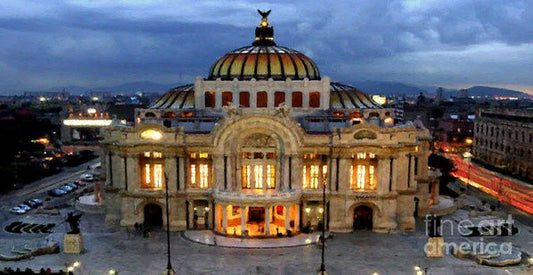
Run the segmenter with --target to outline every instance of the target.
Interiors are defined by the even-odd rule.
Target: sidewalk
[[[300,234],[292,237],[268,238],[256,238],[246,239],[238,237],[228,237],[215,234],[212,230],[196,230],[194,231],[187,231],[183,232],[183,237],[190,241],[206,245],[215,246],[235,248],[275,248],[292,247],[303,246],[313,244],[318,242],[321,233]]]

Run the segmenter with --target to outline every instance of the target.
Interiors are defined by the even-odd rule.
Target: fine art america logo
[[[485,242],[483,237],[487,237],[510,236],[518,233],[518,229],[514,226],[514,220],[510,214],[506,220],[500,219],[488,219],[478,220],[476,223],[469,219],[457,221],[446,219],[433,215],[426,215],[425,220],[426,235],[430,238],[441,238],[444,232],[447,238],[455,239],[454,241],[430,242],[426,243],[424,247],[425,253],[436,253],[439,251],[449,254],[451,253],[455,254],[470,255],[482,254],[491,255],[497,254],[504,255],[508,255],[512,254],[512,242]],[[467,237],[480,237],[478,241],[471,241],[467,239],[461,238],[461,240],[453,238],[458,236]]]

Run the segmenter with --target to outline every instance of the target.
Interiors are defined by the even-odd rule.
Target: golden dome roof
[[[260,24],[256,27],[255,34],[255,39],[252,45],[236,49],[226,54],[217,60],[212,66],[209,73],[208,80],[215,80],[219,78],[223,80],[232,80],[236,78],[240,80],[248,80],[252,79],[263,80],[267,80],[271,78],[275,80],[285,80],[288,78],[295,80],[302,80],[307,77],[310,80],[320,80],[320,73],[315,63],[309,58],[300,52],[281,46],[277,46],[274,40],[274,32],[273,27],[269,25],[267,17],[271,11],[264,12],[257,10],[262,17]]]
[[[223,80],[232,80],[236,78],[240,80],[249,80],[253,78],[260,80],[267,80],[272,77],[275,80],[284,80],[288,78],[295,80],[302,80],[307,77],[310,80],[320,80],[320,73],[315,63],[309,58],[300,52],[284,47],[272,45],[274,46],[249,46],[240,48],[232,51],[223,56],[212,65],[208,78],[210,80],[215,80],[220,77]]]

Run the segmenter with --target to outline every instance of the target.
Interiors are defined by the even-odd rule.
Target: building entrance
[[[155,204],[147,204],[144,208],[144,223],[145,227],[161,227],[163,224],[162,214],[162,210],[160,206]]]
[[[263,207],[250,207],[249,209],[248,218],[248,222],[253,223],[264,223],[265,219],[265,208]]]
[[[373,211],[371,207],[361,205],[354,209],[353,225],[353,229],[355,230],[370,229],[373,227],[372,222]]]

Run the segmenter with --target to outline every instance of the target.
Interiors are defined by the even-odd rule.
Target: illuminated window
[[[164,160],[161,158],[163,157],[161,152],[144,152],[140,158],[141,176],[142,178],[141,183],[141,187],[147,189],[160,189],[163,187],[164,175]]]
[[[141,139],[148,139],[157,141],[161,139],[163,136],[161,132],[157,130],[149,129],[148,130],[144,130],[140,135]]]
[[[375,154],[371,153],[357,153],[352,159],[352,163],[350,167],[350,187],[352,190],[361,191],[375,190],[377,186],[377,172],[376,174],[377,160]]]
[[[327,180],[328,172],[327,159],[327,155],[311,154],[304,154],[304,163],[302,172],[303,174],[303,185],[302,183],[304,189],[319,189]]]
[[[276,188],[275,187],[275,166],[273,165],[267,165],[267,188],[272,189]]]
[[[189,176],[189,183],[191,188],[207,189],[210,185],[211,179],[211,169],[212,161],[209,153],[202,152],[198,153],[190,153]]]
[[[251,169],[250,165],[244,165],[242,168],[242,172],[243,188],[246,189],[250,189],[251,187]]]
[[[241,166],[242,170],[242,187],[245,189],[275,189],[276,185],[276,172],[275,163],[276,165],[275,153],[251,152],[244,152],[241,154],[243,166]]]

